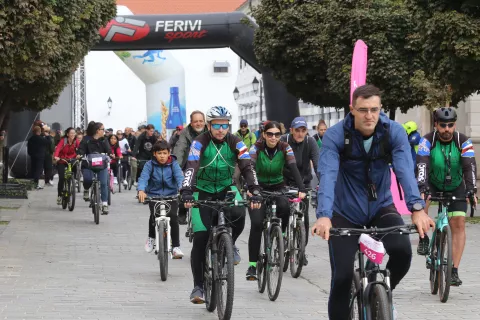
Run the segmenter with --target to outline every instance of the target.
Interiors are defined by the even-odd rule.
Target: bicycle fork
[[[166,212],[165,205],[161,203],[160,208],[160,216],[155,218],[156,226],[156,247],[158,251],[159,245],[159,241],[163,241],[164,237],[167,236],[167,248],[166,248],[170,258],[172,260],[173,256],[171,245],[171,235],[170,218],[166,216]],[[158,229],[161,221],[164,221],[166,225],[166,232],[167,234],[165,236],[165,230],[162,231],[162,234],[160,234]]]

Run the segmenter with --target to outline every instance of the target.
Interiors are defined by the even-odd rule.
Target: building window
[[[215,61],[213,65],[214,69],[214,73],[228,73],[230,65],[228,61],[221,62],[217,61]]]

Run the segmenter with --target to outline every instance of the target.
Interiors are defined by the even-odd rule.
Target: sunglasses
[[[275,138],[279,138],[281,136],[281,132],[266,132],[264,133],[268,136],[266,137],[273,138],[271,137],[275,136]]]
[[[442,128],[446,128],[448,125],[448,128],[453,128],[455,124],[456,123],[439,123],[439,126]]]
[[[220,130],[221,127],[223,129],[226,130],[229,128],[229,124],[212,124],[211,127],[216,130]]]

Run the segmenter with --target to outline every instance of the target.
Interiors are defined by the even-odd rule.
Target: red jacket
[[[111,150],[111,154],[113,154],[117,157],[122,157],[122,154],[121,149],[118,145],[118,144],[115,146],[110,145]],[[116,159],[112,159],[111,162],[112,163],[116,163],[117,161]]]
[[[77,156],[76,151],[79,146],[79,142],[76,138],[72,144],[68,144],[68,141],[65,145],[66,138],[62,138],[57,145],[54,153],[54,157],[56,157],[64,159],[73,159]]]

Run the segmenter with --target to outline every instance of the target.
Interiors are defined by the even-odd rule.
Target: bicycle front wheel
[[[354,271],[354,276],[352,282],[350,294],[350,305],[349,303],[350,311],[350,315],[349,320],[360,320],[362,319],[361,314],[362,306],[362,302],[360,298],[360,288],[361,288],[359,272],[358,271]]]
[[[268,259],[266,272],[267,278],[267,285],[269,298],[271,301],[275,301],[279,294],[281,286],[283,276],[284,254],[284,246],[282,232],[280,226],[276,225],[271,228],[270,235],[269,244],[267,248],[267,259]]]
[[[389,302],[388,297],[387,291],[386,291],[385,287],[379,284],[375,284],[370,293],[370,302],[371,320],[393,320],[393,311],[392,307]]]
[[[122,192],[123,178],[122,166],[119,165],[118,168],[117,176],[118,188],[120,194]]]
[[[290,268],[291,274],[293,278],[298,278],[301,274],[304,263],[305,251],[305,247],[306,237],[305,228],[303,222],[299,219],[296,224],[295,228],[293,230],[293,238],[291,242],[292,246],[290,249]]]
[[[439,284],[438,281],[439,279],[437,269],[437,264],[438,248],[439,238],[441,234],[436,230],[435,230],[432,235],[432,240],[430,240],[434,243],[431,245],[431,252],[429,256],[430,262],[429,266],[430,270],[430,274],[429,275],[431,294],[436,295],[438,292],[438,288]],[[427,264],[428,266],[428,262],[427,260]]]
[[[76,178],[77,186],[76,184],[77,192],[79,192],[80,194],[81,190],[81,169],[79,164],[77,167],[77,171]]]
[[[263,230],[261,240],[259,255],[257,263],[257,279],[258,289],[261,294],[265,291],[266,285],[267,256],[266,255],[267,250],[266,245],[267,244],[266,237],[266,232],[267,231]]]
[[[210,241],[206,248],[205,257],[204,280],[205,298],[206,308],[209,312],[213,312],[217,306],[217,296],[218,286],[216,281],[214,281],[214,274],[213,267],[216,263],[216,260],[212,254]]]
[[[438,254],[439,266],[438,273],[439,291],[440,301],[444,303],[448,301],[450,287],[451,283],[451,277],[453,260],[452,255],[452,238],[450,226],[446,225],[443,229],[440,235],[440,238]]]
[[[215,266],[217,271],[213,273],[219,276],[213,281],[217,283],[217,312],[220,320],[230,320],[233,308],[234,292],[234,262],[233,241],[230,234],[226,233],[222,233],[219,237],[218,242],[217,257]]]
[[[76,194],[76,190],[75,189],[76,185],[75,177],[72,175],[71,179],[69,180],[68,187],[69,187],[68,190],[69,196],[68,207],[69,211],[73,211],[75,207]]]
[[[97,225],[99,224],[100,213],[101,199],[100,191],[99,182],[96,182],[94,186],[94,200],[93,204],[94,212],[94,220]]]
[[[160,221],[158,227],[158,234],[159,238],[158,240],[159,246],[157,249],[157,254],[159,262],[160,272],[160,276],[162,281],[166,281],[168,274],[168,245],[167,241],[168,241],[167,227],[165,221]]]

